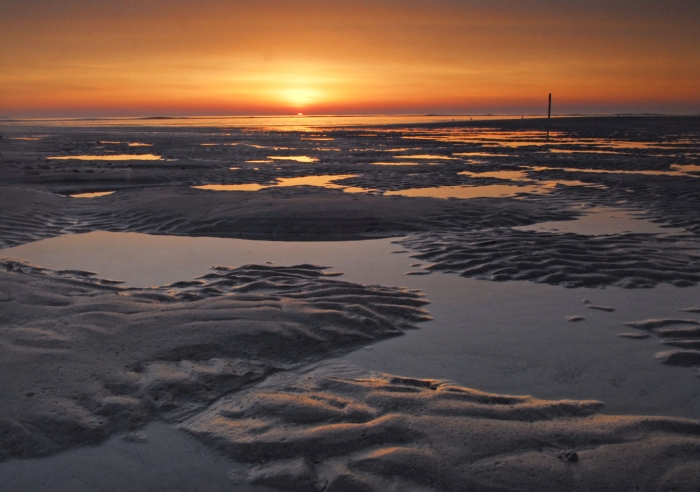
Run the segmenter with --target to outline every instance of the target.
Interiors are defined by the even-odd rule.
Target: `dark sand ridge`
[[[103,441],[113,432],[141,427],[154,417],[175,421],[199,410],[217,398],[276,371],[287,369],[377,339],[399,334],[414,323],[426,319],[425,301],[415,292],[376,286],[361,286],[329,279],[321,267],[302,265],[294,267],[248,266],[232,269],[221,267],[197,281],[181,283],[160,289],[124,289],[81,271],[56,272],[4,260],[0,274],[1,281],[0,363],[2,370],[0,420],[0,458],[40,456],[70,447]]]
[[[428,198],[385,197],[362,194],[352,194],[312,187],[270,189],[257,192],[221,192],[192,189],[187,186],[129,190],[94,199],[77,199],[15,188],[0,188],[0,244],[6,247],[67,233],[94,230],[142,232],[177,235],[315,240],[354,239],[403,235],[408,232],[455,226],[466,228],[524,225],[540,221],[573,218],[577,213],[548,206],[544,203],[524,203],[513,200],[495,200],[451,201]]]

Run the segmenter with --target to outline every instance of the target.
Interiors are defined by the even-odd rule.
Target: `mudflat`
[[[371,369],[392,353],[392,338],[432,328],[430,298],[421,292],[422,277],[453,274],[467,281],[539,284],[580,292],[581,309],[561,317],[562,327],[598,325],[637,289],[676,289],[689,299],[682,312],[670,315],[663,305],[644,307],[644,317],[628,319],[609,335],[631,348],[600,382],[600,395],[628,383],[624,367],[639,355],[634,347],[660,345],[648,369],[688,379],[700,367],[700,295],[693,301],[700,275],[700,117],[610,117],[342,127],[244,128],[149,126],[63,126],[15,122],[0,126],[0,246],[14,248],[69,234],[94,232],[312,242],[396,238],[395,254],[411,256],[411,289],[392,281],[352,282],[310,253],[300,264],[214,264],[197,275],[162,285],[125,286],[129,278],[85,270],[77,257],[74,267],[63,268],[0,252],[0,362],[4,376],[0,386],[0,475],[20,460],[42,466],[40,458],[130,435],[156,420],[175,425],[242,467],[231,482],[280,490],[546,490],[696,490],[700,485],[700,420],[679,417],[659,401],[657,415],[609,415],[603,401],[522,395],[492,392],[486,378],[472,390],[469,374],[459,374],[460,384],[433,377],[450,358],[427,361],[410,376]],[[368,367],[329,369],[323,362],[364,347]],[[592,329],[579,351],[593,364],[611,341]],[[537,320],[515,318],[512,324],[531,326],[543,354],[552,347],[536,331]],[[543,367],[547,362],[531,349],[526,366]],[[688,416],[700,399],[684,388]],[[503,348],[503,363],[519,367],[511,349]],[[490,345],[507,347],[507,338],[494,331]],[[467,302],[451,316],[471,319]],[[570,370],[565,383],[576,385],[580,377]],[[539,298],[543,314],[556,308]],[[481,339],[490,339],[487,321]]]

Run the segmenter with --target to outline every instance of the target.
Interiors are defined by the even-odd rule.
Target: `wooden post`
[[[549,134],[550,132],[549,127],[551,116],[552,95],[553,94],[549,93],[548,116],[547,125],[546,124],[547,131],[546,140],[548,143],[549,139]]]

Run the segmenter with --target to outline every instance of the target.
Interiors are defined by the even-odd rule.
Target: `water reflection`
[[[114,191],[107,191],[105,192],[98,192],[84,193],[74,194],[68,195],[72,198],[93,198],[110,195],[116,192]]]
[[[370,164],[374,165],[387,166],[417,166],[421,165],[421,163],[413,162],[373,162]]]
[[[585,210],[585,214],[576,220],[543,222],[525,226],[512,227],[514,229],[524,231],[567,233],[596,236],[601,235],[609,235],[630,233],[639,234],[663,234],[667,235],[688,233],[685,229],[664,227],[647,219],[644,213],[609,207],[594,207]]]
[[[385,192],[384,195],[397,195],[411,197],[453,198],[464,199],[495,197],[514,197],[518,195],[526,193],[539,194],[545,194],[550,192],[552,188],[536,185],[525,186],[505,185],[488,185],[486,186],[450,186],[419,188],[391,191]]]
[[[341,189],[346,192],[352,193],[367,192],[375,191],[370,189],[351,187],[346,186],[335,183],[335,181],[355,177],[358,175],[346,174],[348,175],[323,175],[307,176],[287,178],[277,178],[276,182],[268,184],[236,184],[232,185],[212,184],[197,186],[193,186],[193,188],[206,190],[221,191],[258,191],[265,188],[282,187],[309,186],[314,186],[332,189]]]
[[[404,155],[394,156],[395,158],[406,159],[425,159],[432,160],[436,159],[447,160],[458,160],[454,157],[441,155],[421,154],[416,155]]]
[[[513,154],[501,154],[497,153],[477,152],[456,152],[452,155],[458,156],[473,157],[513,157]]]
[[[46,159],[53,160],[86,160],[90,161],[94,160],[111,161],[141,160],[146,161],[164,160],[162,156],[151,154],[141,154],[137,155],[127,154],[112,154],[110,155],[83,155],[61,156],[54,156],[46,157]]]
[[[293,161],[305,163],[311,163],[318,162],[320,159],[307,156],[269,156],[266,158],[274,160]]]
[[[459,172],[458,174],[472,177],[477,178],[489,178],[504,179],[518,181],[533,181],[527,176],[526,171],[512,170],[505,170],[503,171],[495,171],[478,173],[467,171]]]
[[[528,177],[526,170],[506,170],[502,171],[494,171],[478,173],[467,171],[459,172],[458,174],[476,178],[491,178],[500,179],[537,184],[545,188],[553,188],[559,185],[566,186],[582,186],[606,189],[606,185],[589,183],[578,180],[539,180]]]
[[[193,188],[205,190],[218,191],[258,191],[264,188],[273,186],[275,185],[262,185],[254,183],[252,184],[238,184],[230,185],[212,184],[196,186],[193,186]]]
[[[550,132],[548,137],[547,132],[535,130],[527,131],[502,131],[491,128],[449,128],[429,130],[424,129],[404,130],[401,138],[411,140],[426,140],[430,141],[478,145],[482,147],[507,148],[534,147],[544,152],[574,154],[579,153],[610,154],[624,154],[631,150],[671,150],[678,149],[683,150],[690,146],[697,146],[700,142],[693,139],[686,138],[668,142],[659,142],[620,140],[601,138],[581,138],[561,132]],[[482,152],[455,153],[454,155],[480,155],[487,156],[500,155]],[[500,154],[501,157],[509,154]]]
[[[688,177],[699,178],[700,176],[688,173],[687,171],[679,171],[678,170],[670,171],[640,170],[607,170],[603,169],[577,168],[565,168],[538,166],[528,167],[534,171],[557,171],[599,174],[622,174],[639,175],[662,176]],[[681,167],[682,166],[674,165],[675,166]]]
[[[617,155],[624,154],[624,152],[612,151],[602,150],[596,149],[598,150],[582,149],[563,149],[551,148],[545,151],[552,153],[575,154],[580,153],[605,154],[610,154]]]
[[[677,164],[675,164],[670,167],[674,170],[679,171],[685,173],[695,173],[700,172],[700,165],[694,164],[687,164],[683,165]]]

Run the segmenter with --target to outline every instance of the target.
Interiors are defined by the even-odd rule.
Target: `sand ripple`
[[[601,237],[524,231],[501,228],[476,232],[448,233],[428,233],[404,240],[400,244],[419,251],[414,257],[434,262],[428,269],[454,271],[464,276],[496,281],[523,280],[572,287],[598,287],[613,285],[629,288],[652,287],[660,283],[667,283],[680,287],[695,285],[700,281],[700,257],[696,254],[697,246],[684,246],[671,240],[644,234],[632,234]]]
[[[398,335],[428,317],[422,306],[428,302],[417,292],[376,286],[364,286],[336,280],[320,266],[304,265],[288,267],[250,265],[238,268],[218,267],[200,279],[152,289],[126,289],[102,280],[90,272],[70,271],[57,272],[19,262],[1,260],[0,281],[4,294],[13,301],[4,303],[0,316],[0,400],[0,459],[15,456],[40,456],[72,446],[102,441],[115,431],[138,428],[154,417],[178,421],[223,395],[241,388],[274,372],[286,369],[386,337]]]
[[[358,379],[322,376],[304,376],[295,381],[245,390],[227,398],[182,425],[185,429],[232,457],[252,465],[248,478],[253,483],[294,491],[361,491],[406,490],[416,491],[573,490],[617,491],[622,490],[666,490],[671,483],[678,490],[695,490],[700,484],[700,422],[673,418],[604,416],[597,413],[602,403],[594,401],[543,401],[532,398],[488,394],[438,381],[376,375],[372,378]]]
[[[627,322],[625,325],[642,330],[636,338],[647,337],[651,334],[655,335],[661,339],[661,342],[676,349],[659,352],[656,356],[658,360],[664,364],[682,366],[700,366],[700,320],[694,319],[685,319],[663,318],[632,322]]]

